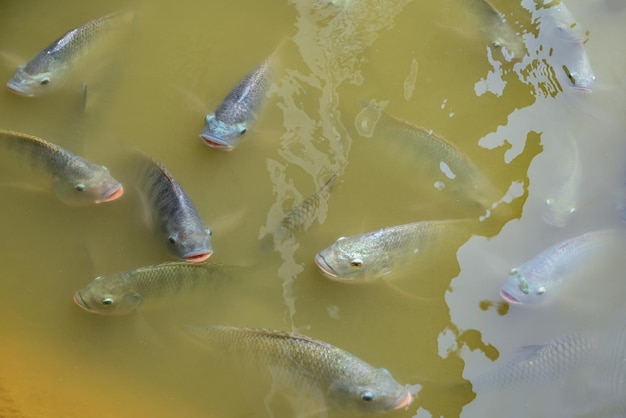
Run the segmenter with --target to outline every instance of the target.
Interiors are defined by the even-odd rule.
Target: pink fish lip
[[[394,410],[402,408],[406,408],[412,403],[414,399],[411,393],[407,390],[405,390],[405,393],[399,397],[396,401],[392,406],[392,410]]]
[[[110,190],[105,194],[103,199],[98,200],[96,203],[109,202],[115,200],[119,198],[124,194],[124,190],[122,185],[120,185]]]
[[[502,289],[500,293],[501,297],[507,302],[511,304],[520,304],[521,302],[516,298],[508,292],[506,290]]]
[[[75,303],[77,305],[83,309],[85,310],[89,310],[89,308],[79,291],[78,291],[74,293],[73,300]]]
[[[29,94],[18,85],[12,81],[8,81],[10,82],[7,82],[7,88],[13,93],[21,96],[28,97],[33,97],[33,94]]]
[[[201,134],[200,136],[202,140],[207,146],[229,152],[233,150],[234,148],[235,147],[224,142],[211,137],[205,134]]]
[[[200,263],[205,261],[212,255],[212,251],[201,251],[203,252],[199,252],[184,256],[184,260],[195,263]]]
[[[320,271],[325,275],[330,278],[333,279],[337,279],[338,277],[330,266],[326,261],[322,255],[318,253],[315,257],[315,263]]]

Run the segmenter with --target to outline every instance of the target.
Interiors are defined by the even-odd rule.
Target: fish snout
[[[203,252],[192,253],[194,254],[185,255],[184,258],[187,261],[195,263],[200,263],[205,261],[212,255],[212,251],[201,251]]]
[[[506,290],[502,289],[500,292],[501,297],[507,302],[511,304],[518,304],[522,303],[518,299],[508,292]]]
[[[73,299],[74,303],[83,309],[88,311],[90,309],[82,296],[82,295],[80,291],[76,291],[73,297]]]
[[[104,197],[96,202],[97,203],[107,202],[115,200],[121,197],[124,193],[124,189],[122,185],[121,184],[111,189],[104,194]]]
[[[315,257],[315,263],[320,271],[324,275],[331,279],[336,279],[339,277],[338,276],[320,253],[318,253]]]
[[[229,152],[233,150],[234,146],[222,140],[216,138],[205,133],[201,133],[200,137],[205,144],[209,147],[219,149],[223,151]]]
[[[28,92],[22,88],[19,84],[12,80],[6,83],[8,90],[15,94],[22,96],[28,97],[32,97],[33,95],[34,94]]]
[[[392,406],[393,411],[394,410],[407,407],[412,403],[414,399],[412,395],[408,390],[408,388],[405,388],[404,392],[402,394],[396,401]]]

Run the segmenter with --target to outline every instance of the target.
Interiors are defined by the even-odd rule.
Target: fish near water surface
[[[505,60],[510,61],[514,60],[519,61],[526,54],[526,50],[524,42],[522,38],[505,19],[502,13],[497,10],[491,3],[486,0],[470,0],[469,4],[475,8],[482,22],[481,29],[483,36],[486,40],[494,53],[502,56]]]
[[[204,143],[210,147],[228,151],[232,151],[238,144],[256,117],[256,113],[262,104],[271,81],[272,73],[269,60],[266,60],[257,68],[243,78],[240,82],[227,96],[214,112],[205,117],[205,127],[200,136]]]
[[[553,187],[545,201],[543,217],[545,221],[549,224],[560,227],[565,226],[570,220],[575,213],[579,202],[580,189],[582,176],[580,164],[580,158],[576,141],[572,139],[571,143],[573,148],[571,167],[564,181],[559,182]]]
[[[92,20],[66,33],[43,50],[27,63],[18,67],[14,75],[7,83],[8,89],[14,93],[29,97],[41,95],[60,87],[79,61],[103,44],[106,39],[111,34],[130,22],[134,19],[134,12],[116,12],[97,19]]]
[[[137,167],[138,190],[149,212],[153,224],[158,233],[163,237],[172,253],[178,257],[190,262],[204,262],[212,255],[211,230],[204,223],[193,203],[187,194],[162,163],[151,157],[140,153],[138,158]]]
[[[434,221],[424,221],[389,227],[359,235],[339,238],[336,242],[319,252],[315,257],[315,263],[322,274],[333,280],[350,283],[359,283],[371,281],[382,278],[390,278],[401,272],[409,265],[414,262],[425,252],[434,248],[438,248],[437,245],[453,235],[466,232],[469,225],[468,220],[436,220]]]
[[[131,313],[141,305],[154,300],[170,300],[180,295],[188,295],[194,293],[202,293],[209,288],[215,287],[218,281],[228,280],[230,276],[227,266],[216,264],[176,262],[169,262],[160,264],[141,267],[133,270],[117,273],[104,277],[97,277],[85,287],[75,292],[73,300],[76,304],[88,312],[107,315],[123,315]]]
[[[563,284],[576,275],[580,275],[591,262],[600,262],[606,257],[625,249],[626,237],[625,231],[618,229],[608,229],[590,232],[559,242],[546,249],[536,256],[517,267],[512,269],[501,290],[501,297],[509,303],[518,304],[536,304],[544,302],[556,296]]]
[[[15,159],[18,163],[22,163],[32,169],[42,173],[52,180],[52,187],[59,199],[68,204],[85,204],[106,202],[115,200],[122,196],[124,191],[122,185],[110,175],[109,171],[106,167],[96,165],[56,145],[37,137],[12,131],[0,130],[0,144],[6,154]]]
[[[210,325],[187,325],[184,330],[201,343],[212,348],[220,348],[228,352],[246,372],[271,373],[276,382],[285,387],[306,392],[316,392],[321,391],[332,405],[361,412],[382,412],[407,407],[413,399],[407,388],[397,383],[386,369],[378,369],[349,353],[328,343],[302,335],[276,330]]]

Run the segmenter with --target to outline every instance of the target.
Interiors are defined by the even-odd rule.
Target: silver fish
[[[102,44],[109,34],[118,30],[122,26],[133,20],[134,14],[130,12],[116,12],[88,22],[81,26],[66,33],[43,50],[27,63],[18,67],[13,77],[6,83],[9,90],[17,94],[25,96],[38,96],[60,87],[78,61]]]
[[[506,20],[501,12],[499,12],[488,0],[473,0],[472,3],[478,10],[482,22],[481,29],[483,36],[487,41],[495,54],[500,55],[508,61],[515,60],[519,61],[526,54],[526,50],[523,39],[521,37]]]
[[[502,194],[484,174],[455,144],[432,132],[411,123],[391,117],[373,101],[363,107],[356,118],[355,123],[358,130],[370,136],[383,138],[389,150],[393,146],[398,152],[407,153],[413,153],[419,157],[421,166],[428,164],[437,172],[438,184],[443,184],[445,189],[463,198],[477,203],[484,209],[490,208],[497,200],[501,198]]]
[[[468,223],[464,220],[439,220],[437,221],[424,221],[385,228],[376,231],[349,237],[342,237],[330,246],[319,252],[315,257],[315,262],[322,274],[331,279],[344,282],[357,283],[371,281],[381,278],[389,278],[401,271],[409,264],[417,259],[420,254],[446,240],[441,238],[467,231]]]
[[[147,302],[160,299],[170,299],[176,296],[200,292],[206,289],[215,287],[219,281],[229,280],[230,276],[228,267],[220,264],[205,264],[178,262],[170,262],[142,267],[133,270],[117,273],[104,277],[97,277],[85,287],[74,293],[74,302],[80,307],[89,312],[107,315],[123,315],[128,314]]]
[[[206,145],[226,151],[232,151],[238,144],[256,117],[256,112],[261,105],[269,86],[272,77],[269,59],[266,60],[257,68],[246,76],[228,95],[213,113],[206,116],[205,121],[206,125],[200,136]]]
[[[512,269],[500,292],[503,299],[510,303],[519,304],[536,304],[544,301],[555,294],[565,281],[579,271],[592,260],[600,260],[611,252],[622,250],[626,237],[625,232],[615,229],[607,229],[588,233],[562,241],[546,249],[536,256],[517,267]]]
[[[397,383],[386,369],[377,369],[353,355],[328,343],[302,335],[275,330],[221,326],[205,326],[189,325],[185,327],[186,332],[200,342],[213,348],[220,348],[226,351],[248,372],[256,370],[262,373],[271,371],[273,377],[285,386],[308,392],[322,391],[333,405],[362,412],[382,412],[406,407],[411,403],[412,397],[407,388]]]
[[[533,385],[561,381],[570,373],[574,372],[577,367],[581,366],[591,359],[594,346],[593,338],[581,333],[561,336],[553,339],[544,344],[532,345],[521,347],[512,359],[477,377],[470,379],[473,385],[477,387],[507,388],[519,385]]]
[[[191,262],[202,262],[208,259],[212,253],[211,237],[212,232],[203,222],[192,201],[180,185],[168,171],[162,163],[147,155],[143,155],[138,165],[138,185],[139,191],[150,213],[155,228],[167,241],[170,249],[176,256]]]
[[[122,185],[112,177],[106,167],[96,165],[56,145],[37,137],[12,131],[0,130],[0,143],[15,159],[42,173],[52,180],[52,186],[59,199],[69,204],[75,204],[98,203],[112,201],[122,196],[124,191]]]
[[[572,160],[572,167],[569,172],[565,181],[558,183],[551,192],[549,196],[545,201],[545,205],[543,217],[545,221],[549,224],[560,227],[565,226],[570,220],[576,211],[580,193],[580,184],[582,176],[579,159],[578,148],[576,141],[572,140],[573,151]]]

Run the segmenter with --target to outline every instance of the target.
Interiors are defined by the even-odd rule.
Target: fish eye
[[[74,186],[75,190],[81,192],[85,191],[86,188],[85,184],[81,183],[79,183]]]
[[[176,245],[177,241],[177,240],[176,236],[172,235],[171,234],[168,238],[168,240],[172,245]]]
[[[544,294],[546,290],[545,287],[541,287],[537,289],[536,294],[536,295],[540,295]]]
[[[247,129],[246,128],[242,128],[239,132],[240,135],[242,135],[246,133],[247,131]]]
[[[50,80],[47,78],[43,78],[40,82],[41,85],[45,85],[49,83]]]
[[[361,392],[360,396],[363,401],[369,402],[374,400],[374,394],[370,391],[365,391]]]
[[[568,78],[573,85],[576,85],[576,80],[574,76],[569,70],[567,66],[563,65],[562,68]]]
[[[492,44],[493,47],[496,48],[500,48],[502,44],[498,41],[494,41]]]
[[[206,231],[208,235],[208,236],[212,236],[212,230],[209,228],[207,228]]]
[[[113,299],[109,297],[104,297],[101,301],[102,304],[107,306],[113,304]]]
[[[361,259],[357,258],[353,259],[350,262],[351,267],[355,268],[359,268],[362,266],[363,262]]]

